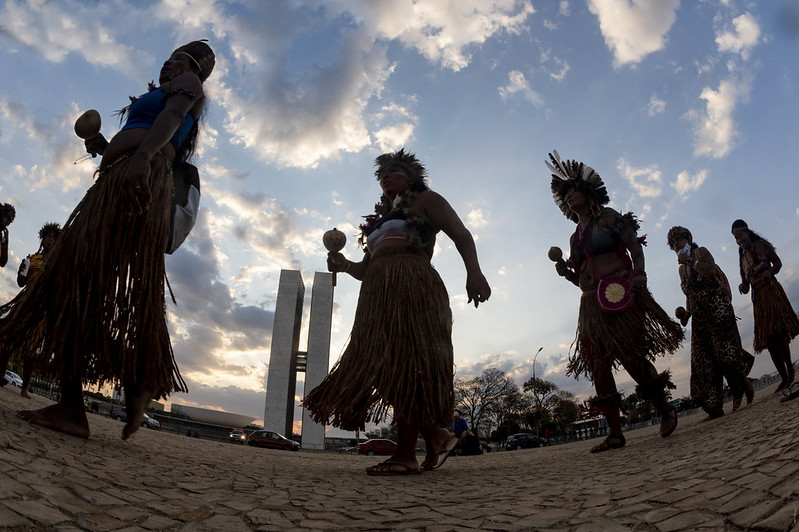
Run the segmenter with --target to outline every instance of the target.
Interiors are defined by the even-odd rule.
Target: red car
[[[393,455],[396,449],[397,444],[391,440],[385,439],[371,439],[358,444],[358,453],[368,455],[366,456],[383,455]]]
[[[277,433],[269,431],[255,431],[248,436],[248,445],[291,451],[298,451],[300,447],[300,444]]]

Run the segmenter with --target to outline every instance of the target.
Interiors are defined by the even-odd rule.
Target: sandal
[[[624,447],[626,444],[626,438],[622,435],[617,435],[611,434],[601,443],[591,448],[590,453],[596,453]]]
[[[421,473],[421,471],[418,467],[414,469],[409,466],[402,463],[391,460],[387,460],[379,464],[366,468],[367,475],[378,476],[390,476],[416,474]]]
[[[663,413],[660,426],[660,433],[661,437],[667,437],[673,433],[677,426],[678,421],[676,408],[672,406],[669,411]]]
[[[780,402],[786,402],[794,399],[799,397],[799,381],[797,381],[782,390],[784,397],[780,399]]]

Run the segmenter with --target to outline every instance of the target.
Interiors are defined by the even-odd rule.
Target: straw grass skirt
[[[454,404],[453,379],[453,351],[451,339],[452,318],[446,288],[424,252],[409,248],[394,248],[382,249],[371,257],[368,269],[363,279],[349,344],[327,377],[302,401],[315,421],[349,430],[364,429],[365,422],[381,422],[391,407],[395,421],[444,426],[451,417]]]
[[[70,216],[41,271],[15,298],[0,309],[0,342],[7,354],[33,364],[42,376],[56,379],[62,376],[81,380],[85,383],[144,384],[161,398],[174,391],[185,391],[186,387],[176,367],[166,324],[164,254],[169,233],[171,201],[173,187],[170,163],[165,157],[158,155],[152,160],[149,184],[153,198],[149,210],[142,215],[126,217],[119,203],[124,187],[123,176],[130,160],[124,156],[105,168]]]
[[[680,345],[684,337],[684,333],[680,324],[671,319],[654,299],[646,286],[634,288],[635,298],[629,309],[615,313],[604,312],[600,307],[594,290],[583,292],[580,304],[577,333],[569,363],[567,374],[573,374],[576,378],[585,373],[591,379],[594,364],[609,363],[616,369],[620,363],[644,359],[652,361],[658,356],[668,353],[673,353]]]
[[[799,319],[793,309],[781,284],[775,278],[771,277],[752,287],[752,297],[754,320],[754,350],[758,353],[768,348],[768,343],[774,336],[792,339],[799,334]]]

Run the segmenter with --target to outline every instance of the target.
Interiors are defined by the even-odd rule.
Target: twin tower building
[[[299,349],[305,287],[300,272],[295,270],[281,270],[275,311],[268,371],[264,417],[264,430],[280,433],[290,437],[293,432],[297,372],[305,372],[305,394],[313,389],[324,379],[328,372],[333,304],[332,273],[315,272],[312,292],[308,334],[307,351],[302,353]],[[314,422],[303,408],[301,446],[304,449],[325,450],[325,426]]]

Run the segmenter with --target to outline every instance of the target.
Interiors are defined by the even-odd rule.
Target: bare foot
[[[423,470],[431,470],[437,468],[443,463],[442,454],[451,451],[457,441],[457,437],[445,429],[439,428],[434,431],[433,435],[425,439],[426,447],[426,456],[420,467]]]
[[[67,405],[62,403],[58,403],[38,410],[24,411],[17,412],[18,417],[32,423],[54,430],[82,438],[88,438],[90,434],[88,422],[84,410],[81,405],[77,407]]]
[[[23,386],[20,391],[20,394],[22,397],[30,399],[32,397],[31,396],[28,391],[28,388],[24,386]]]
[[[127,421],[122,434],[122,439],[126,440],[139,429],[143,421],[143,416],[152,399],[156,396],[155,392],[147,390],[138,391],[138,386],[132,385],[125,386],[126,399]]]
[[[445,446],[447,441],[449,438],[449,433],[446,429],[436,427],[430,435],[424,436],[426,453],[425,458],[420,467],[423,470],[428,470],[437,464],[439,451]]]

